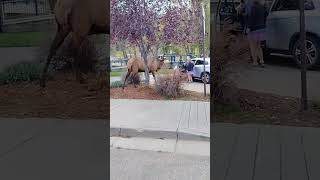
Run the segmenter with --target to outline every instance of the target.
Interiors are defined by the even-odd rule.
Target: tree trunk
[[[148,64],[147,66],[148,62],[147,58],[148,54],[147,49],[143,43],[142,42],[139,46],[139,49],[142,57],[144,61],[145,77],[145,84],[147,84],[148,86],[149,82],[149,73]]]
[[[135,58],[137,57],[136,48],[135,46],[133,49],[133,53]]]
[[[126,60],[128,57],[125,49],[122,50],[123,56]]]
[[[184,50],[185,48],[186,55],[190,53],[189,46],[188,45],[184,45]]]
[[[159,45],[156,45],[155,48],[154,54],[153,54],[156,59],[158,56]]]

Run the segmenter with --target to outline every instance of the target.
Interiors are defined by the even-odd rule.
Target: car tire
[[[316,67],[320,62],[320,43],[319,39],[313,36],[308,36],[306,37],[307,51],[307,69],[312,69]],[[301,63],[299,57],[300,53],[299,46],[299,40],[297,40],[294,44],[292,49],[292,53],[294,57],[295,62],[299,68],[300,66],[301,68]]]
[[[201,76],[202,83],[203,82],[207,84],[209,84],[210,80],[210,74],[206,72],[207,73],[202,73]]]

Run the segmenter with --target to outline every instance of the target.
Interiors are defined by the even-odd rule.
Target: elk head
[[[158,59],[158,65],[157,70],[160,70],[164,64],[164,58],[162,57]]]

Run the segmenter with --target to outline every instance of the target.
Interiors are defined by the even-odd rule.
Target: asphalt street
[[[282,96],[299,97],[301,96],[301,76],[300,69],[296,67],[292,61],[288,58],[273,56],[272,55],[272,59],[269,60],[265,68],[255,67],[235,67],[236,76],[235,77],[235,81],[239,88],[265,93],[268,93]],[[311,70],[307,71],[307,80],[308,96],[310,100],[320,101],[320,92],[319,94],[320,86],[320,69],[316,70]]]
[[[143,151],[120,149],[110,149],[110,176],[111,180],[179,180],[210,180],[210,157],[198,156],[183,155],[179,154],[158,152],[150,151]]]

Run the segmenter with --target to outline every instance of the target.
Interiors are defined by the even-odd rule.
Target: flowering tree
[[[186,53],[190,53],[193,45],[197,44],[201,37],[200,34],[200,18],[198,7],[199,2],[195,1],[187,0],[182,1],[178,1],[178,5],[168,11],[164,17],[165,21],[164,35],[164,39],[166,44],[174,44],[183,47]],[[176,24],[176,27],[171,26],[170,24]]]
[[[149,71],[147,65],[147,59],[151,51],[156,57],[160,46],[172,44],[183,45],[188,53],[190,50],[190,45],[197,43],[199,36],[199,16],[196,12],[197,9],[196,2],[189,0],[175,0],[170,1],[164,0],[111,0],[111,42],[117,44],[120,42],[124,42],[137,46],[144,61],[145,67],[146,82],[149,83]]]
[[[165,5],[165,1],[161,0],[111,0],[111,41],[115,42],[127,39],[128,42],[133,44],[137,46],[144,61],[145,67],[146,82],[149,83],[149,71],[147,65],[147,58],[152,46],[156,44],[158,27],[158,23],[160,20],[161,14]]]

